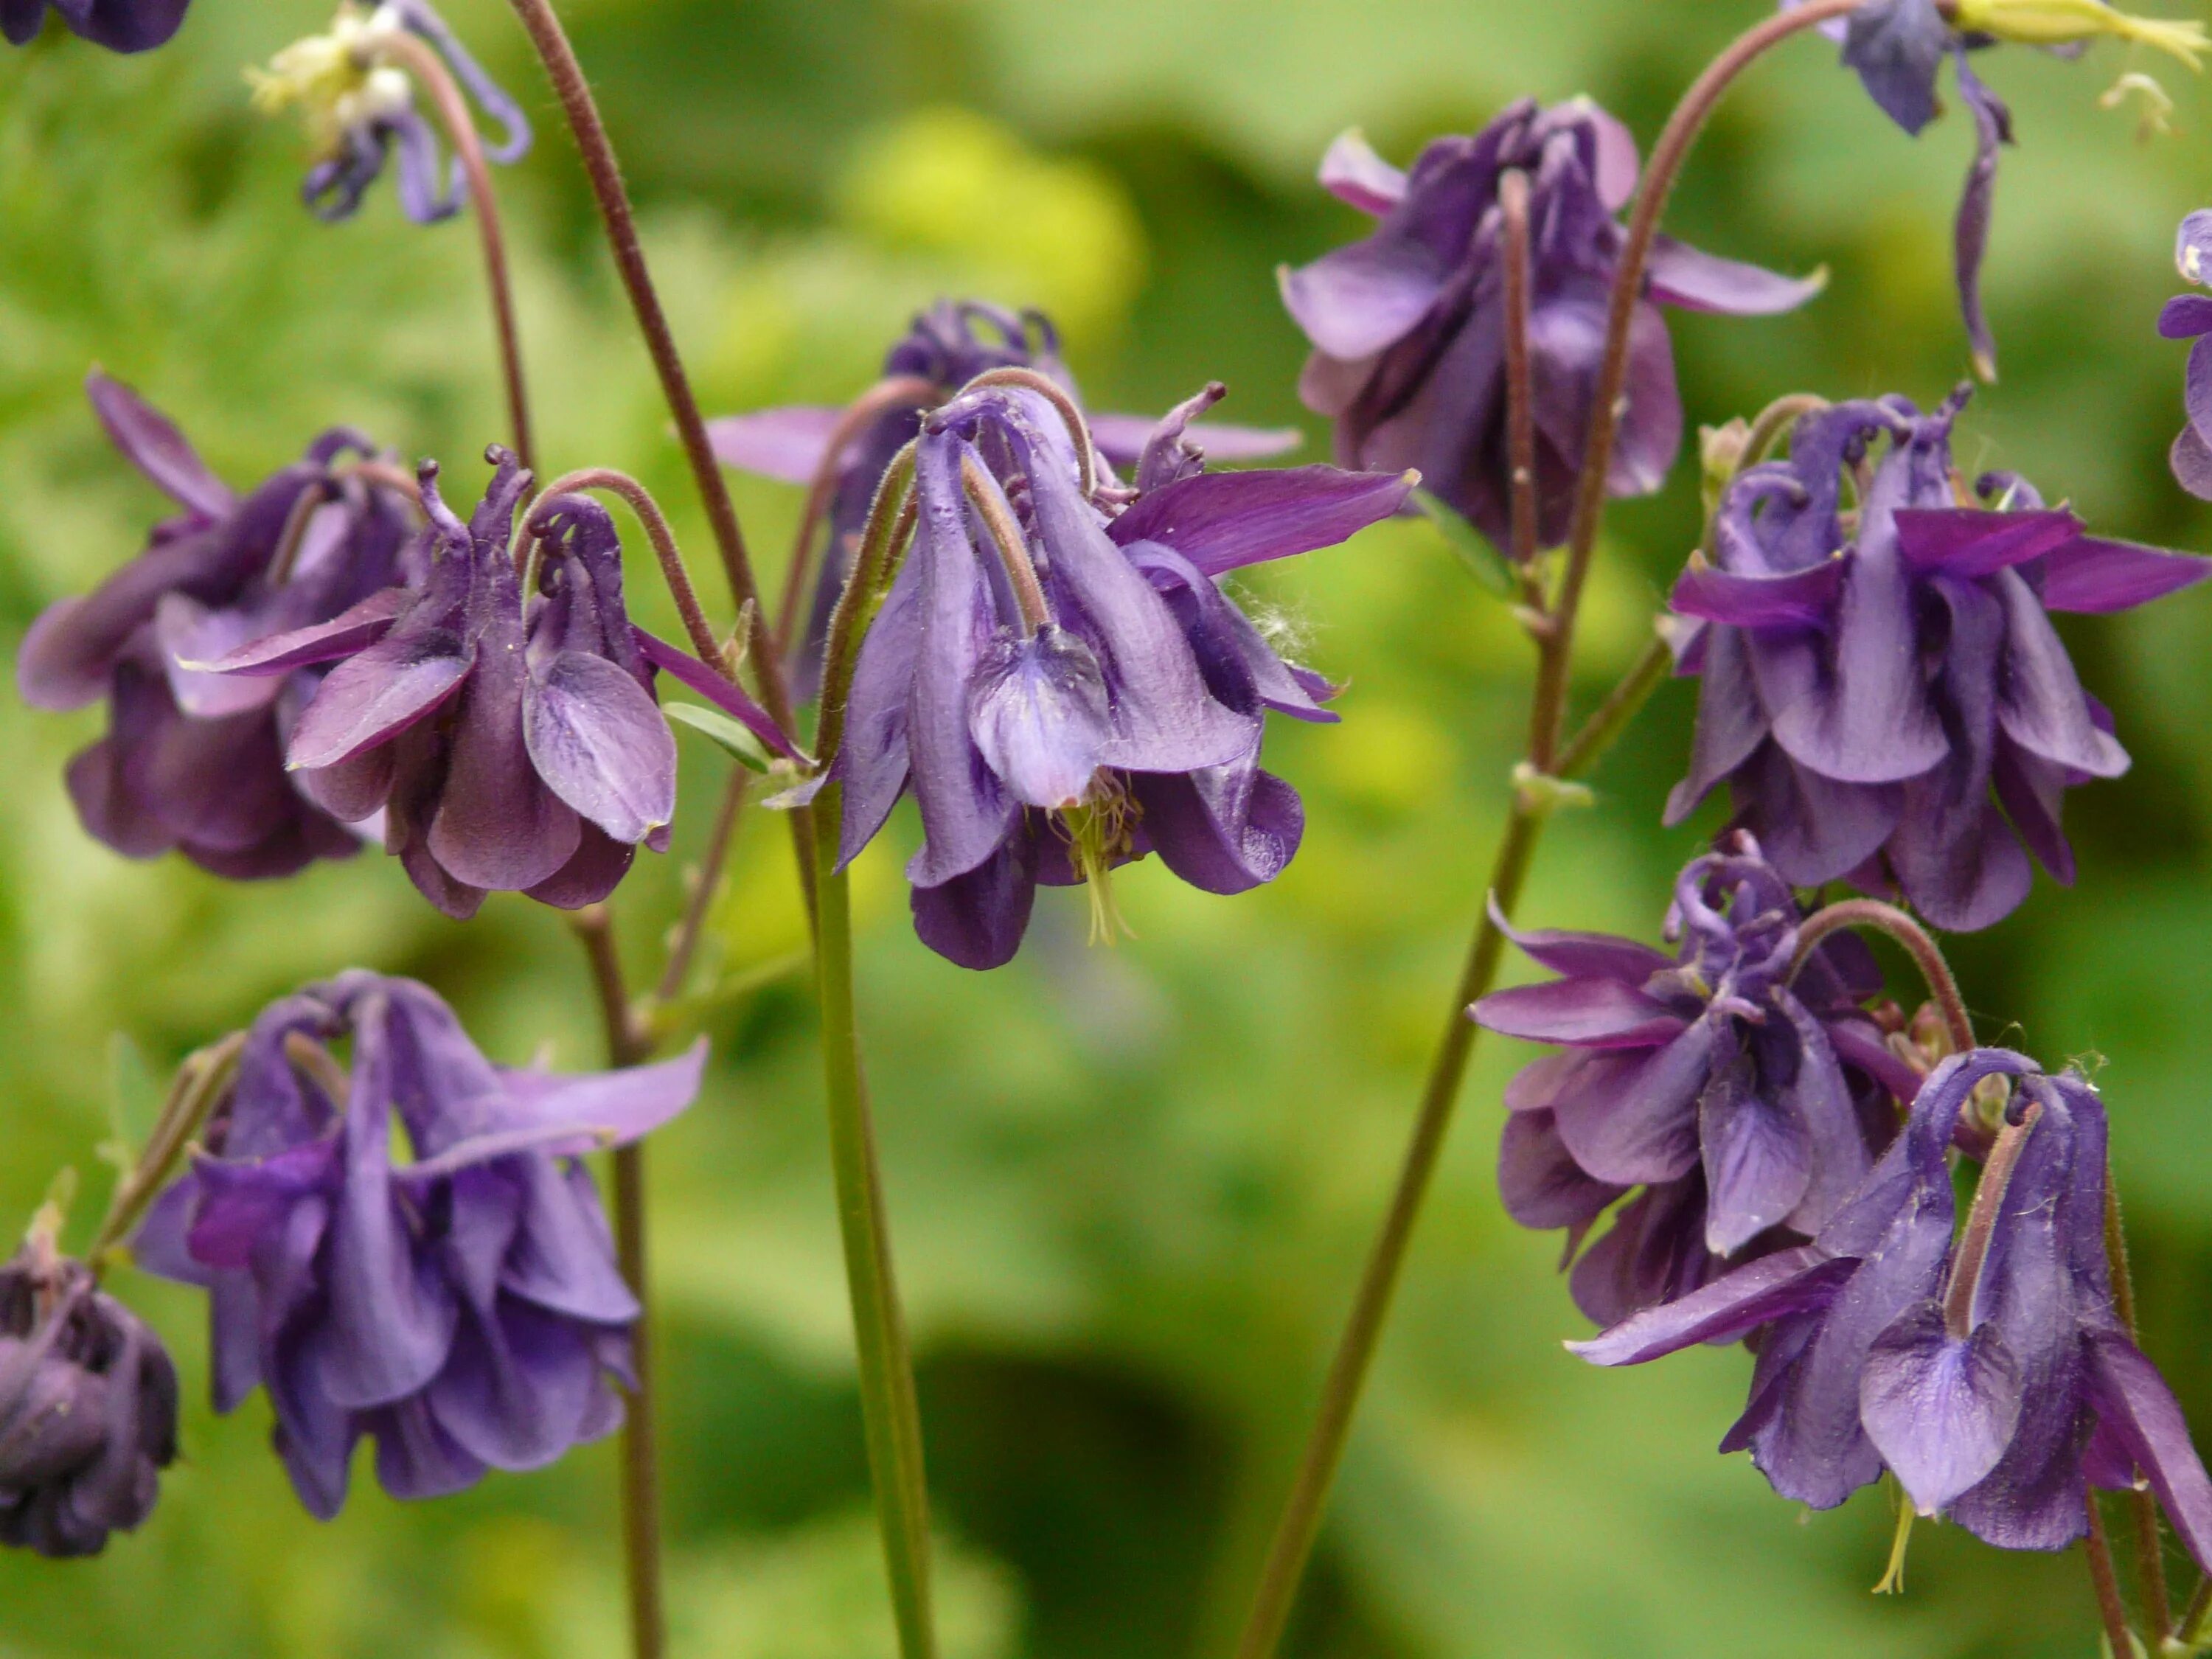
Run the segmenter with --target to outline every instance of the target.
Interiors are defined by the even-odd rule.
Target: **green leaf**
[[[166,1096],[164,1085],[155,1075],[136,1042],[124,1031],[112,1034],[109,1043],[109,1111],[110,1139],[96,1150],[102,1160],[126,1173],[135,1164],[139,1150],[146,1145],[160,1116]]]
[[[718,710],[690,703],[672,702],[664,706],[663,713],[673,723],[687,726],[704,735],[739,763],[754,772],[765,774],[769,769],[769,758],[757,738],[740,722]]]
[[[1504,599],[1517,596],[1517,582],[1506,560],[1486,537],[1454,508],[1428,491],[1417,489],[1412,493],[1420,507],[1441,532],[1446,544],[1486,592]]]

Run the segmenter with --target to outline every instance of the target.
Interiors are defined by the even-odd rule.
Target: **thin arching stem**
[[[986,526],[996,548],[1027,634],[1033,635],[1051,623],[1051,614],[1021,526],[996,479],[971,451],[961,456],[962,483],[965,495]]]
[[[1539,536],[1532,356],[1529,335],[1531,270],[1528,216],[1528,181],[1523,171],[1512,167],[1499,178],[1500,245],[1504,270],[1511,557],[1524,582],[1531,580]]]
[[[524,520],[526,530],[536,534],[548,505],[562,495],[602,489],[620,496],[635,512],[654,550],[665,584],[696,654],[711,667],[728,674],[722,648],[703,610],[667,519],[644,485],[630,475],[611,468],[582,468],[561,476],[543,489]]]
[[[1078,462],[1081,492],[1087,501],[1096,493],[1099,479],[1098,465],[1087,421],[1067,390],[1039,371],[1017,365],[988,370],[971,380],[963,390],[996,386],[1018,386],[1035,392],[1054,404],[1067,428]]]
[[[1777,399],[1759,413],[1749,428],[1742,453],[1741,466],[1747,467],[1763,462],[1803,416],[1830,408],[1830,400],[1814,393],[1794,393]]]
[[[509,266],[489,168],[464,95],[437,52],[417,37],[397,29],[380,36],[376,52],[403,68],[428,91],[459,159],[466,179],[471,214],[478,228],[498,345],[514,448],[525,469],[533,466],[532,434]]]
[[[1838,931],[1864,927],[1887,934],[1905,948],[1922,974],[1942,1017],[1954,1052],[1964,1054],[1977,1047],[1971,1018],[1954,975],[1936,941],[1911,916],[1896,907],[1880,901],[1863,898],[1842,901],[1815,912],[1800,925],[1793,974],[1802,969],[1820,942]]]

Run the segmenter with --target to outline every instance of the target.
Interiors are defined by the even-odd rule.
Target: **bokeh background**
[[[1048,895],[1018,963],[988,979],[944,964],[913,940],[896,871],[915,830],[901,822],[860,868],[861,992],[901,1270],[920,1354],[949,1659],[1219,1654],[1232,1634],[1317,1378],[1393,1171],[1479,895],[1522,718],[1529,653],[1426,526],[1386,526],[1250,584],[1319,665],[1349,683],[1344,726],[1274,733],[1275,765],[1305,793],[1304,849],[1273,887],[1231,902],[1195,895],[1148,866],[1121,892],[1136,937],[1090,950],[1079,897]],[[1292,391],[1302,343],[1275,301],[1273,271],[1358,232],[1310,181],[1320,150],[1357,125],[1400,161],[1519,94],[1597,96],[1649,140],[1675,91],[1759,0],[571,0],[569,15],[646,215],[646,235],[708,405],[843,400],[915,309],[941,294],[1043,306],[1058,318],[1094,407],[1156,411],[1211,376],[1232,388],[1224,417],[1311,424]],[[1808,1516],[1712,1445],[1738,1409],[1747,1365],[1735,1350],[1621,1374],[1583,1368],[1559,1349],[1582,1325],[1553,1272],[1558,1239],[1514,1230],[1496,1202],[1491,1165],[1508,1070],[1529,1056],[1498,1042],[1480,1056],[1353,1443],[1292,1642],[1309,1658],[2087,1655],[2097,1640],[2077,1560],[2002,1556],[1948,1528],[1922,1527],[1901,1600],[1872,1598],[1892,1529],[1887,1499]],[[240,68],[324,21],[315,0],[201,0],[173,46],[139,61],[52,34],[0,57],[0,646],[129,556],[163,508],[105,445],[78,390],[98,362],[174,411],[219,471],[242,485],[352,422],[409,453],[441,453],[458,482],[499,426],[472,236],[405,224],[386,190],[356,223],[313,223],[295,202],[301,141],[249,112]],[[680,1659],[878,1659],[893,1652],[866,1484],[801,943],[783,827],[748,822],[693,1018],[715,1050],[710,1086],[654,1145],[674,1646]],[[263,888],[125,862],[76,830],[58,780],[97,722],[0,703],[0,1228],[26,1218],[59,1165],[86,1178],[79,1228],[105,1200],[98,1146],[183,1052],[308,978],[355,963],[419,975],[453,1000],[501,1058],[598,1063],[578,955],[557,919],[519,898],[464,928],[437,918],[379,857]],[[0,1560],[0,1656],[543,1659],[623,1651],[610,1449],[429,1507],[386,1501],[365,1478],[341,1521],[308,1520],[267,1451],[258,1400],[228,1421],[205,1407],[201,1309],[133,1273],[118,1279],[161,1327],[187,1372],[186,1455],[158,1513],[89,1565]],[[2073,799],[2084,885],[2041,884],[2024,910],[1956,957],[1990,1035],[2101,1069],[2134,1232],[2148,1347],[2212,1425],[2212,594],[2064,627],[2087,682],[2118,709],[2130,775]],[[2005,380],[1977,398],[1959,452],[1968,466],[2017,467],[2110,533],[2212,548],[2212,521],[2172,486],[2162,451],[2179,418],[2179,349],[2156,340],[2172,226],[2212,185],[2205,106],[2182,85],[2176,137],[2138,144],[2133,116],[2096,106],[2124,53],[2067,65],[2023,51],[1984,72],[2015,103],[2021,147],[2005,159],[1990,286]],[[1798,41],[1751,77],[1697,153],[1674,227],[1717,252],[1834,273],[1800,317],[1765,322],[1678,319],[1675,335],[1693,422],[1807,390],[1937,398],[1963,362],[1948,276],[1948,218],[1967,155],[1956,116],[1909,142],[1878,117],[1820,40]],[[702,556],[706,540],[599,241],[573,151],[498,0],[452,0],[451,15],[539,122],[526,164],[501,176],[548,459],[647,477]],[[1657,828],[1692,697],[1667,689],[1598,778],[1599,809],[1559,821],[1527,898],[1528,916],[1655,936],[1671,873],[1710,824]],[[1695,471],[1619,512],[1596,578],[1583,695],[1619,669],[1695,532]],[[646,861],[621,896],[634,969],[651,968],[726,763],[687,748],[676,852]],[[739,504],[771,569],[796,518],[798,492],[741,483]]]

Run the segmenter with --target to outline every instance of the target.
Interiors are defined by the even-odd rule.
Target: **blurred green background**
[[[1207,898],[1150,866],[1121,882],[1136,938],[1089,950],[1079,897],[1049,894],[1014,968],[977,977],[914,941],[897,879],[908,819],[859,866],[864,1022],[902,1273],[921,1358],[949,1659],[1218,1655],[1233,1632],[1255,1559],[1381,1207],[1477,898],[1522,718],[1528,651],[1430,530],[1414,523],[1259,574],[1250,585],[1348,691],[1334,730],[1284,726],[1270,763],[1305,793],[1305,847],[1284,878],[1233,901]],[[1759,0],[574,0],[566,7],[646,215],[646,235],[708,408],[843,400],[914,310],[939,295],[976,295],[1053,311],[1094,406],[1159,410],[1211,376],[1227,380],[1224,415],[1303,421],[1292,390],[1302,343],[1275,301],[1272,270],[1358,233],[1310,182],[1322,147],[1353,123],[1396,160],[1516,96],[1589,92],[1647,138],[1677,89]],[[1528,1053],[1482,1051],[1294,1630],[1297,1653],[1334,1659],[1431,1656],[2083,1656],[2095,1650],[2079,1564],[2002,1556],[1948,1528],[1920,1528],[1902,1600],[1875,1600],[1891,1513],[1879,1492],[1808,1516],[1711,1447],[1739,1407],[1747,1364],[1739,1351],[1601,1373],[1560,1352],[1583,1328],[1553,1271],[1559,1240],[1512,1228],[1491,1174],[1500,1084]],[[324,17],[313,0],[201,0],[170,49],[122,60],[53,33],[0,57],[0,643],[112,568],[164,508],[105,445],[78,383],[95,361],[174,411],[216,467],[245,485],[338,421],[410,453],[443,454],[458,492],[500,424],[467,228],[419,231],[386,188],[355,224],[313,224],[295,203],[301,143],[250,114],[240,71]],[[867,1498],[799,930],[783,827],[757,813],[711,940],[715,1054],[705,1097],[654,1145],[674,1648],[680,1659],[884,1659],[893,1651]],[[448,925],[369,856],[284,884],[228,887],[173,861],[131,864],[79,833],[60,787],[63,758],[97,729],[0,699],[0,1224],[25,1218],[58,1166],[105,1200],[94,1148],[138,1069],[159,1070],[311,977],[355,963],[418,975],[513,1060],[597,1064],[578,955],[555,915],[514,898]],[[327,1527],[300,1511],[268,1453],[258,1400],[228,1421],[205,1407],[203,1312],[192,1295],[120,1274],[188,1373],[185,1458],[156,1516],[93,1565],[0,1559],[0,1656],[605,1656],[623,1650],[611,1452],[408,1509],[363,1475],[344,1516]],[[2065,627],[2138,763],[2129,777],[2078,792],[2083,892],[2043,884],[1957,961],[1986,1033],[2101,1066],[2130,1204],[2150,1347],[2200,1421],[2212,1425],[2212,598]],[[2206,106],[2184,86],[2179,137],[2143,147],[2096,95],[2130,64],[2117,47],[2069,65],[2008,51],[1984,72],[2015,102],[1989,286],[2006,375],[1961,428],[1967,467],[2018,466],[2111,534],[2212,547],[2208,519],[2170,483],[2179,349],[2154,337],[2174,221],[2205,199]],[[1832,49],[1794,43],[1733,98],[1697,155],[1673,221],[1716,251],[1835,279],[1802,315],[1674,323],[1692,421],[1807,389],[1934,401],[1963,362],[1948,275],[1948,223],[1968,135],[1955,115],[1915,144],[1834,69]],[[498,0],[452,0],[451,17],[540,126],[536,153],[503,177],[543,443],[556,467],[601,462],[638,471],[703,556],[706,539],[599,244],[574,154]],[[1600,808],[1558,824],[1525,915],[1652,937],[1696,827],[1668,835],[1657,806],[1680,768],[1692,698],[1666,690],[1599,779]],[[1695,532],[1694,470],[1615,515],[1594,597],[1584,696],[1619,668]],[[647,859],[621,896],[634,971],[653,968],[723,763],[686,740],[686,816],[669,859]],[[741,481],[738,500],[764,564],[780,566],[797,491]]]

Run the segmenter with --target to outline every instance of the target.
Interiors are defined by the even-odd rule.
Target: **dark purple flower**
[[[1504,547],[1510,531],[1504,287],[1498,200],[1500,175],[1516,168],[1528,176],[1532,274],[1530,330],[1540,544],[1565,540],[1598,374],[1612,284],[1625,233],[1614,216],[1634,192],[1640,161],[1627,129],[1586,100],[1542,109],[1525,100],[1510,106],[1476,136],[1439,138],[1425,148],[1408,174],[1382,161],[1355,131],[1335,141],[1319,170],[1324,188],[1380,221],[1373,234],[1281,276],[1284,301],[1315,347],[1300,385],[1307,405],[1334,420],[1337,458],[1341,465],[1421,472],[1425,486]],[[1613,495],[1637,495],[1659,489],[1680,447],[1682,416],[1662,304],[1742,315],[1789,311],[1820,291],[1821,276],[1801,283],[1703,253],[1662,235],[1653,250],[1645,299],[1636,312],[1623,416],[1607,483]]]
[[[829,552],[817,575],[811,619],[799,665],[799,690],[807,696],[818,689],[822,651],[830,617],[850,570],[875,493],[895,455],[920,432],[923,409],[939,405],[979,374],[1000,368],[1032,368],[1075,393],[1073,379],[1060,359],[1058,333],[1048,318],[1034,309],[1015,313],[982,302],[940,301],[915,318],[908,333],[886,353],[884,380],[910,378],[927,384],[930,392],[882,410],[844,441],[828,517]],[[846,412],[835,406],[791,405],[718,419],[708,425],[717,455],[725,465],[804,486],[816,479]],[[1256,459],[1284,453],[1301,441],[1298,433],[1207,423],[1189,433],[1190,439],[1217,459]],[[1118,467],[1135,465],[1155,423],[1146,417],[1100,414],[1091,417],[1094,442],[1107,461]]]
[[[1111,867],[1151,851],[1194,887],[1233,894],[1273,878],[1294,854],[1304,824],[1297,794],[1257,765],[1266,710],[1327,721],[1325,682],[1283,661],[1222,588],[1218,579],[1243,566],[1332,544],[1400,507],[1410,481],[1325,468],[1184,476],[1136,495],[1102,477],[1097,499],[1085,499],[1074,444],[1054,405],[1034,392],[993,386],[966,394],[928,417],[916,453],[919,530],[858,655],[843,744],[831,774],[842,782],[842,857],[856,856],[909,787],[919,806],[926,841],[908,867],[917,933],[932,948],[964,967],[991,968],[1012,958],[1025,930],[1036,884],[1090,884],[1095,928],[1112,926],[1105,884]],[[1165,424],[1152,465],[1163,477],[1186,471],[1177,438],[1188,407]],[[1001,546],[993,519],[1019,546]]]
[[[489,1064],[441,1000],[420,983],[355,971],[270,1006],[248,1032],[233,1091],[218,1106],[194,1168],[156,1201],[132,1247],[148,1270],[210,1290],[214,1404],[227,1413],[264,1386],[276,1413],[275,1442],[304,1504],[326,1519],[343,1505],[352,1451],[364,1436],[376,1439],[378,1479],[396,1498],[432,1498],[472,1485],[488,1468],[535,1469],[619,1425],[623,1407],[610,1378],[628,1379],[637,1303],[619,1273],[607,1225],[581,1154],[637,1139],[683,1110],[698,1091],[705,1045],[663,1065],[570,1076]],[[350,1042],[350,1069],[342,1071],[324,1044]]]
[[[2174,476],[2191,494],[2212,500],[2212,296],[2186,294],[2170,300],[2160,313],[2158,331],[2167,339],[2193,339],[2185,385],[2185,404],[2188,419],[2172,446],[2169,458]],[[2177,234],[2176,264],[2185,281],[2212,285],[2212,271],[2208,271],[2207,256],[2212,253],[2212,210],[2189,214]]]
[[[2046,1077],[2019,1054],[1983,1048],[1944,1061],[1919,1092],[1905,1132],[1811,1243],[1773,1254],[1571,1348],[1597,1364],[1638,1364],[1694,1344],[1750,1336],[1758,1356],[1747,1408],[1721,1444],[1724,1451],[1747,1449],[1780,1495],[1825,1510],[1890,1469],[1923,1515],[1941,1514],[2001,1548],[2061,1549],[2086,1532],[2088,1486],[2126,1486],[2145,1479],[2199,1565],[2212,1559],[2212,1488],[2171,1391],[2115,1316],[2106,1251],[2106,1120],[2095,1091],[2075,1074]],[[1954,1242],[1955,1201],[1948,1152],[1978,1085],[1992,1076],[2012,1079],[2011,1134],[1984,1170],[1975,1222]]]
[[[519,105],[493,82],[427,0],[384,0],[368,11],[343,0],[329,33],[301,39],[276,54],[266,71],[252,71],[256,106],[272,113],[297,106],[307,125],[317,155],[302,187],[303,200],[325,222],[351,217],[397,149],[398,195],[403,211],[416,223],[434,223],[457,214],[466,198],[466,173],[459,158],[444,159],[434,125],[416,106],[414,85],[407,70],[380,52],[380,42],[403,32],[426,41],[502,131],[501,142],[483,145],[490,161],[511,165],[527,154],[532,139],[528,120]]]
[[[1506,1209],[1524,1226],[1568,1229],[1568,1260],[1607,1206],[1640,1187],[1608,1231],[1577,1261],[1571,1286],[1579,1308],[1601,1326],[1685,1294],[1738,1263],[1812,1237],[1855,1188],[1896,1128],[1894,1100],[1910,1098],[1917,1081],[1861,1006],[1881,989],[1880,973],[1863,944],[1847,933],[1831,937],[1792,979],[1801,912],[1791,890],[1746,836],[1732,849],[1694,860],[1680,876],[1665,933],[1681,943],[1674,957],[1629,939],[1575,932],[1510,933],[1522,950],[1560,979],[1486,995],[1469,1012],[1484,1027],[1522,1040],[1562,1043],[1565,1052],[1532,1062],[1508,1086],[1498,1180]]]
[[[180,27],[191,0],[0,0],[0,36],[13,45],[25,45],[39,33],[50,7],[73,33],[119,52],[139,52],[165,45]]]
[[[2129,766],[2105,708],[2084,691],[2048,612],[2123,611],[2203,579],[2212,562],[2087,535],[2070,511],[2049,508],[2022,479],[1990,474],[1978,486],[1995,510],[1977,509],[1953,470],[1949,439],[1966,390],[1925,417],[1902,398],[1843,404],[1804,417],[1795,428],[1790,459],[1751,467],[1730,484],[1714,520],[1714,562],[1696,558],[1671,595],[1674,610],[1703,623],[1685,641],[1680,668],[1703,679],[1690,770],[1668,802],[1668,822],[1680,822],[1719,781],[1729,782],[1736,813],[1788,881],[1804,887],[1845,878],[1870,892],[1898,888],[1936,926],[1963,931],[1988,927],[2018,906],[2031,886],[2030,850],[2060,882],[2071,882],[2074,861],[2059,822],[2064,790],[2093,777],[2116,777]],[[1857,480],[1854,508],[1841,505],[1844,477]]]
[[[173,848],[218,875],[246,879],[289,875],[319,857],[346,857],[359,840],[295,787],[283,769],[283,743],[321,676],[313,670],[244,683],[205,672],[205,665],[240,642],[273,630],[321,623],[398,580],[408,522],[403,497],[338,465],[345,453],[371,448],[358,434],[334,429],[242,500],[211,474],[174,425],[120,383],[95,372],[87,384],[96,412],[121,452],[184,510],[155,528],[146,550],[91,594],[58,602],[37,618],[22,642],[16,671],[21,696],[35,707],[64,710],[107,699],[109,732],[70,762],[67,787],[88,832],[129,857],[152,857]]]
[[[0,1267],[0,1543],[59,1559],[100,1553],[112,1530],[133,1530],[150,1514],[158,1493],[159,1472],[175,1461],[179,1384],[168,1356],[154,1332],[118,1301],[100,1291],[85,1263],[54,1256],[48,1241],[36,1235],[12,1261]]]
[[[380,592],[330,623],[259,639],[221,659],[220,668],[248,682],[312,663],[337,663],[301,712],[286,753],[307,795],[343,822],[383,817],[385,842],[427,898],[451,916],[471,916],[488,890],[517,890],[568,909],[604,899],[628,871],[637,844],[665,851],[675,800],[677,751],[653,693],[655,665],[674,667],[689,683],[744,714],[787,752],[788,747],[736,689],[629,623],[623,599],[620,541],[605,509],[579,495],[533,509],[546,533],[537,538],[528,594],[511,550],[515,514],[532,481],[510,452],[494,447],[495,477],[471,520],[464,525],[441,501],[433,463],[421,469],[422,500],[431,520],[418,551],[420,586]]]

